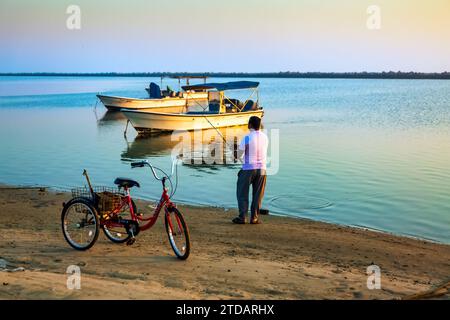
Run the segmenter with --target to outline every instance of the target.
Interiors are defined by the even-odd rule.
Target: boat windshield
[[[203,111],[210,113],[233,113],[251,111],[262,109],[259,105],[258,82],[244,81],[234,81],[236,82],[220,83],[207,83],[198,85],[184,86],[183,89],[188,93],[197,90],[206,90],[208,93],[208,104],[207,108],[203,108]],[[249,96],[248,90],[252,91]]]

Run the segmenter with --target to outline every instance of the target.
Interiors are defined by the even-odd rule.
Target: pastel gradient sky
[[[254,72],[290,71],[404,71],[435,72],[450,71],[450,0],[194,0],[89,0],[0,0],[0,72],[88,72],[219,71]],[[81,7],[81,30],[68,30],[66,9],[71,3]],[[368,6],[376,4],[381,8],[381,30],[369,30],[366,25]]]

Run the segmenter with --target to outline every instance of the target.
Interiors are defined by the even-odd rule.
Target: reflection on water
[[[98,125],[107,125],[113,122],[122,122],[127,120],[127,119],[123,113],[119,111],[106,111],[101,117],[98,121]],[[97,114],[96,115],[98,119],[98,116],[97,110],[95,110],[93,111]]]
[[[185,165],[189,165],[193,168],[211,168],[218,165],[226,166],[227,165],[234,165],[238,163],[237,156],[237,150],[239,142],[248,130],[246,126],[238,126],[230,128],[220,128],[205,130],[200,130],[189,132],[184,131],[180,132],[174,132],[172,138],[180,142],[174,147],[173,154],[182,158]]]
[[[146,159],[150,157],[166,155],[171,152],[172,148],[177,144],[177,141],[172,141],[170,133],[160,133],[149,136],[136,136],[132,142],[130,142],[125,138],[126,144],[127,142],[126,149],[121,153],[122,160],[129,161],[139,159]]]
[[[261,83],[261,101],[265,109],[264,123],[267,129],[279,129],[280,166],[277,175],[269,176],[264,204],[273,213],[297,216],[421,237],[450,243],[450,105],[450,81],[430,81],[293,79],[258,79]],[[143,89],[152,79],[136,78],[60,79],[21,78],[15,79],[0,77],[0,182],[14,184],[41,184],[65,188],[85,184],[81,171],[87,168],[94,184],[111,185],[116,176],[132,177],[141,183],[141,187],[133,190],[135,196],[152,199],[160,196],[160,187],[147,170],[131,170],[129,163],[134,160],[147,159],[156,166],[166,170],[170,168],[171,155],[174,150],[182,154],[185,161],[179,168],[180,183],[174,200],[187,203],[229,207],[236,207],[235,188],[239,163],[224,164],[214,160],[226,160],[233,152],[235,142],[222,143],[232,134],[222,131],[206,130],[198,140],[189,132],[191,150],[177,149],[180,139],[170,134],[139,138],[130,125],[125,140],[124,131],[127,122],[122,113],[106,112],[100,103],[94,111],[97,91],[113,95],[144,97]],[[237,136],[246,133],[245,127],[238,132]],[[211,79],[218,83],[224,79]]]
[[[237,165],[239,162],[236,158],[238,143],[247,132],[247,126],[238,126],[231,128],[221,128],[205,130],[189,131],[182,131],[170,133],[165,132],[146,135],[137,135],[131,143],[125,135],[125,139],[127,147],[122,154],[122,161],[128,161],[170,154],[174,157],[180,157],[183,164],[199,169],[212,168],[217,165]]]

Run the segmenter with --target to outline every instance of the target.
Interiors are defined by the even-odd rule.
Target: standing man
[[[246,224],[249,204],[249,189],[252,184],[252,192],[251,215],[250,224],[260,224],[259,213],[264,193],[266,182],[266,162],[268,143],[268,137],[260,130],[261,126],[261,118],[254,116],[249,118],[248,128],[251,132],[242,139],[238,149],[238,159],[244,155],[242,169],[238,172],[237,191],[237,198],[239,210],[239,216],[233,219],[232,222],[238,224]]]

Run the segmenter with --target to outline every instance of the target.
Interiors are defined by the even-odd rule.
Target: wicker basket
[[[96,206],[98,213],[102,216],[111,212],[120,206],[121,200],[125,193],[119,191],[117,188],[113,188],[104,186],[94,186],[93,189],[94,195],[92,195],[90,189],[86,187],[80,187],[72,189],[72,197],[81,197],[90,199]]]

